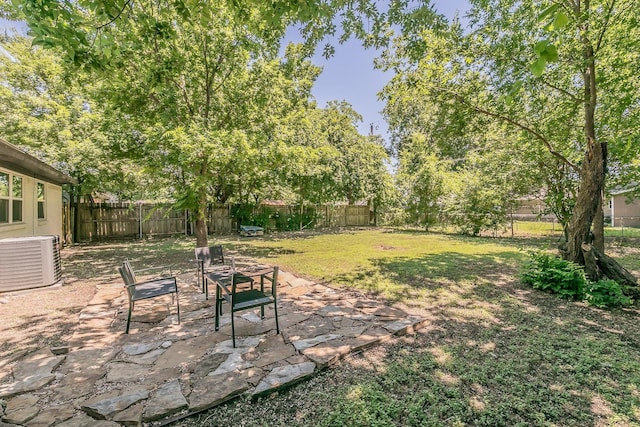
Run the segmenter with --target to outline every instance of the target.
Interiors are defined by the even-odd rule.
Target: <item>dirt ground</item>
[[[63,267],[63,284],[51,287],[27,290],[0,294],[0,368],[13,355],[49,346],[60,346],[66,343],[78,321],[78,313],[85,307],[95,294],[97,285],[113,283],[117,284],[122,283],[116,268],[125,258],[145,264],[158,265],[164,261],[183,267],[185,271],[192,266],[189,261],[191,252],[185,251],[184,259],[170,260],[155,259],[151,262],[145,259],[150,256],[146,247],[147,243],[138,241],[99,243],[87,245],[75,245],[64,248],[61,252]]]
[[[98,282],[94,279],[78,278],[65,275],[63,286],[58,286],[0,294],[0,322],[3,326],[0,330],[0,360],[25,350],[34,350],[42,347],[63,345],[78,321],[78,314],[94,296]],[[72,254],[68,251],[63,251],[63,257],[67,258]]]

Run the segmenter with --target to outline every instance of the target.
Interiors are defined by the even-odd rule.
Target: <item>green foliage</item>
[[[530,258],[526,264],[520,276],[523,283],[530,285],[534,288],[558,294],[561,298],[576,300],[581,300],[584,296],[585,290],[587,286],[587,280],[583,269],[581,266],[562,259],[547,252],[538,251],[536,252],[530,252]]]
[[[130,160],[124,159],[114,162],[108,149],[109,132],[104,129],[109,125],[103,102],[96,100],[93,96],[99,83],[87,80],[87,75],[80,70],[76,70],[71,78],[70,71],[61,60],[58,52],[33,45],[29,38],[0,36],[0,42],[12,56],[0,55],[0,137],[27,150],[33,155],[63,171],[78,180],[79,184],[73,188],[74,196],[86,196],[98,192],[140,198],[146,197],[149,187]]]
[[[273,216],[275,211],[269,207],[263,206],[258,209],[256,213],[255,210],[251,220],[251,225],[260,226],[266,231],[271,230],[271,220]]]
[[[315,207],[302,207],[289,214],[281,212],[271,207],[252,204],[236,204],[231,209],[231,217],[235,219],[239,225],[249,225],[260,226],[266,230],[275,229],[279,231],[295,231],[313,227],[318,219]]]
[[[601,308],[608,308],[613,307],[628,306],[634,303],[632,299],[624,295],[620,284],[613,280],[599,280],[601,281],[589,283],[586,289],[586,301],[591,305]]]
[[[256,206],[253,204],[236,204],[231,207],[231,217],[235,219],[239,225],[259,225],[255,223],[255,218],[254,214],[256,210]]]
[[[347,103],[343,102],[330,102],[324,110],[311,105],[307,108],[294,111],[280,125],[278,133],[285,145],[281,159],[280,177],[290,188],[296,203],[320,204],[346,201],[352,204],[359,201],[377,200],[381,204],[386,198],[387,185],[390,181],[390,175],[386,168],[388,156],[380,139],[359,134],[357,125],[363,118]]]
[[[291,214],[286,214],[278,212],[273,217],[276,223],[276,228],[280,231],[292,231],[303,230],[314,226],[318,218],[315,208],[310,207],[306,207],[301,210],[297,210]]]
[[[624,294],[620,285],[612,280],[602,280],[595,282],[588,281],[581,266],[561,259],[549,253],[540,251],[533,251],[529,253],[530,257],[522,271],[520,277],[523,283],[530,285],[537,289],[559,294],[562,298],[576,300],[584,300],[590,305],[602,308],[608,308],[632,305],[633,300]]]
[[[490,183],[491,178],[483,175],[478,171],[469,170],[459,176],[457,184],[453,191],[453,196],[447,201],[446,212],[450,222],[456,225],[462,233],[477,236],[484,230],[496,230],[507,221],[506,207],[501,189]]]

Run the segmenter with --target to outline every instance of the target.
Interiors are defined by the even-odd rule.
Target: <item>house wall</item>
[[[27,237],[45,235],[62,235],[62,188],[58,185],[34,179],[34,178],[17,173],[5,168],[0,168],[1,172],[8,173],[22,178],[23,194],[22,203],[23,207],[22,222],[0,223],[0,238]],[[38,219],[37,202],[37,183],[43,183],[45,187],[44,219]]]
[[[629,200],[626,194],[619,194],[612,197],[612,210],[611,214],[612,220],[612,226],[621,227],[621,226],[628,227],[640,227],[640,199],[635,199]]]

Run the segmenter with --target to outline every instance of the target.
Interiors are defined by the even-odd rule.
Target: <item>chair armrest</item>
[[[276,294],[277,284],[278,284],[277,277],[277,272],[275,268],[268,271],[264,271],[260,272],[260,281],[261,291],[264,292],[264,288],[265,282],[269,282],[271,289],[271,293],[275,298]]]

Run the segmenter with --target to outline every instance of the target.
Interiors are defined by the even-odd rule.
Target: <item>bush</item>
[[[583,268],[577,264],[566,261],[548,253],[542,252],[530,252],[530,258],[522,272],[520,277],[523,283],[533,286],[534,288],[558,294],[563,298],[577,300],[584,300],[590,305],[602,308],[607,308],[632,305],[633,300],[623,294],[621,286],[613,280],[603,280],[596,282],[590,282],[586,278]]]
[[[282,213],[277,213],[272,217],[275,219],[277,231],[294,231],[303,230],[307,228],[313,228],[317,222],[318,216],[315,209],[312,207],[307,207],[301,212],[295,212],[289,215]]]
[[[559,258],[549,253],[539,251],[537,252],[530,252],[530,259],[527,263],[520,277],[523,283],[533,286],[534,288],[558,294],[561,298],[577,300],[583,299],[585,290],[587,285],[587,280],[583,268],[579,265]]]
[[[586,300],[588,304],[601,308],[627,306],[632,304],[633,300],[623,294],[620,284],[613,280],[601,280],[597,282],[592,282],[587,286],[586,293]]]

